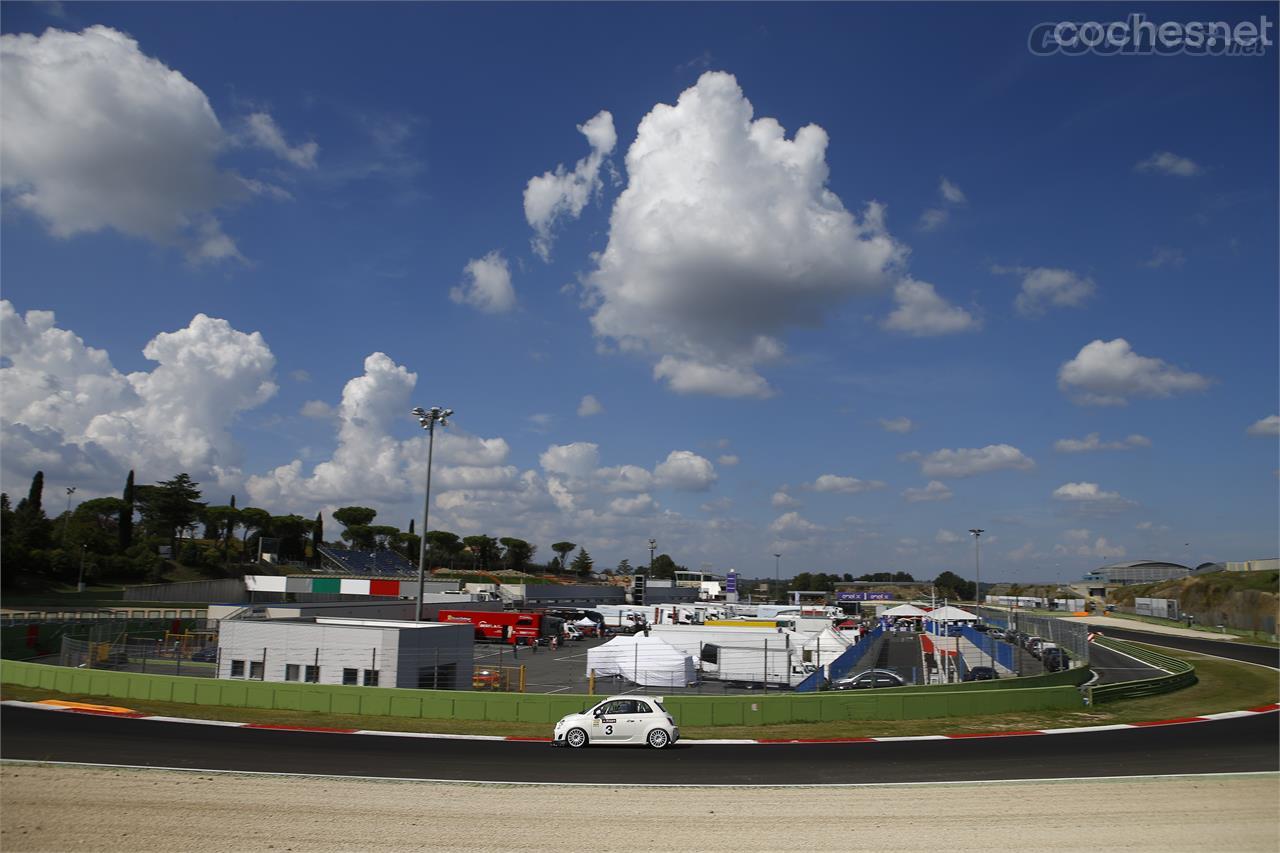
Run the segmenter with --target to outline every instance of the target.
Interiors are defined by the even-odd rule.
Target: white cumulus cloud
[[[552,445],[540,455],[540,466],[549,473],[563,475],[575,478],[586,478],[595,471],[599,463],[599,449],[597,444],[588,442],[576,442],[566,445]]]
[[[1007,444],[1000,444],[976,448],[942,449],[926,454],[914,452],[901,457],[908,461],[919,461],[922,473],[926,476],[937,478],[961,478],[1005,469],[1026,471],[1035,468],[1034,461],[1017,448]]]
[[[1135,170],[1143,172],[1153,172],[1182,177],[1189,177],[1197,175],[1203,171],[1202,167],[1190,159],[1167,151],[1159,151],[1154,153],[1149,157],[1135,164]]]
[[[827,132],[815,125],[804,126],[790,140],[774,118],[754,118],[752,106],[730,74],[709,71],[673,105],[657,104],[642,120],[626,157],[627,185],[613,206],[608,244],[587,280],[594,332],[631,352],[664,354],[654,374],[681,393],[765,397],[771,389],[755,368],[782,355],[781,334],[790,326],[818,324],[827,313],[850,296],[882,290],[905,251],[885,230],[882,207],[871,203],[859,218],[827,186]]]
[[[1069,482],[1055,489],[1052,495],[1054,499],[1074,504],[1086,509],[1107,510],[1116,510],[1133,506],[1134,502],[1122,497],[1119,493],[1104,491],[1094,482]]]
[[[643,515],[652,512],[655,508],[655,502],[649,494],[640,494],[630,498],[619,497],[612,500],[609,505],[610,511],[618,515]]]
[[[801,502],[792,496],[784,490],[778,490],[772,495],[771,504],[774,508],[792,508],[801,506]]]
[[[707,459],[691,451],[672,451],[665,460],[656,466],[653,473],[655,481],[659,486],[684,491],[706,491],[717,481],[717,475],[711,462]]]
[[[816,492],[857,493],[883,488],[885,484],[881,481],[865,481],[855,477],[830,474],[823,474],[818,477],[810,487]]]
[[[965,537],[952,531],[943,529],[939,529],[935,537],[935,541],[939,544],[952,544],[963,541]]]
[[[134,38],[106,26],[92,26],[79,33],[48,29],[42,35],[16,34],[0,35],[0,76],[5,97],[0,102],[0,157],[3,161],[3,190],[12,204],[37,216],[54,236],[65,238],[106,229],[182,249],[193,262],[243,259],[233,239],[225,233],[214,211],[259,194],[281,197],[282,190],[219,168],[216,160],[232,143],[202,90],[181,73],[142,52]],[[266,131],[276,124],[262,112],[250,124]],[[310,148],[284,148],[304,162]]]
[[[589,394],[582,397],[577,410],[578,417],[590,417],[602,413],[604,408],[597,398]]]
[[[939,191],[946,202],[953,204],[962,205],[967,203],[967,198],[963,191],[955,184],[943,176],[940,182]]]
[[[496,250],[479,259],[471,259],[463,269],[467,280],[450,290],[450,298],[456,303],[470,305],[485,313],[503,313],[512,310],[516,304],[516,295],[511,280],[511,273],[507,262],[500,252]]]
[[[245,119],[245,134],[249,142],[270,152],[298,167],[309,170],[316,168],[319,147],[316,142],[310,141],[294,146],[288,144],[282,131],[270,114],[263,112],[254,112]]]
[[[904,498],[909,502],[923,502],[949,500],[953,495],[952,491],[943,483],[937,480],[932,480],[923,488],[909,488],[903,491]]]
[[[897,306],[882,322],[883,328],[920,337],[975,331],[981,328],[981,322],[966,309],[951,304],[938,294],[932,284],[905,277],[894,286],[894,299]]]
[[[572,172],[562,164],[540,176],[529,179],[524,194],[524,211],[527,222],[534,229],[533,250],[545,261],[549,261],[554,238],[553,230],[560,220],[578,218],[592,197],[600,192],[602,185],[600,174],[601,166],[617,144],[617,137],[611,113],[602,111],[576,129],[587,138],[591,150],[588,156],[578,161]]]
[[[324,401],[316,400],[311,400],[305,402],[300,411],[302,416],[315,419],[325,419],[331,417],[334,413],[333,407]]]
[[[1058,374],[1058,387],[1082,405],[1125,405],[1130,397],[1164,398],[1180,393],[1206,390],[1212,381],[1199,374],[1181,370],[1157,358],[1145,357],[1135,353],[1126,339],[1118,338],[1111,341],[1094,340],[1082,348],[1076,357],[1062,365]]]
[[[734,454],[723,454],[717,457],[717,463],[722,466],[731,467],[738,465],[740,462],[740,458]]]
[[[1254,436],[1273,437],[1280,436],[1280,415],[1273,415],[1260,419],[1246,429],[1247,434]]]
[[[275,358],[259,333],[247,334],[234,329],[226,321],[197,314],[186,328],[156,335],[144,348],[143,355],[157,364],[153,369],[124,375],[114,368],[106,351],[87,346],[74,332],[56,327],[53,312],[31,311],[21,316],[7,300],[0,300],[0,354],[4,359],[0,380],[3,390],[4,478],[7,483],[29,479],[36,468],[43,468],[50,477],[78,466],[85,486],[113,482],[124,469],[137,468],[144,480],[153,475],[157,480],[185,470],[198,480],[236,481],[241,453],[229,430],[241,413],[254,409],[277,393],[274,378]]]
[[[1092,278],[1064,269],[1040,267],[996,267],[992,270],[997,273],[1014,273],[1022,276],[1021,289],[1015,300],[1016,311],[1025,316],[1041,316],[1050,308],[1063,307],[1080,307],[1096,293],[1096,285]]]
[[[909,433],[916,428],[916,424],[905,416],[892,419],[880,419],[879,424],[885,431],[903,434]]]
[[[783,539],[801,539],[821,531],[822,527],[803,518],[796,512],[788,512],[778,517],[770,524],[769,529],[773,534]]]
[[[1059,452],[1074,453],[1107,450],[1126,450],[1151,446],[1150,439],[1139,434],[1131,434],[1121,441],[1102,442],[1099,433],[1089,433],[1084,439],[1060,439],[1055,442],[1054,449]]]

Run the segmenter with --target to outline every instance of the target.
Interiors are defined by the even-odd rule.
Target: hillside
[[[1176,599],[1182,612],[1191,614],[1199,622],[1274,633],[1280,602],[1280,572],[1218,572],[1146,584],[1123,587],[1108,593],[1107,602],[1132,607],[1137,597]]]

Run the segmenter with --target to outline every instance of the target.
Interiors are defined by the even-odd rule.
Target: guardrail
[[[1166,671],[1167,675],[1089,687],[1088,692],[1089,705],[1157,695],[1178,690],[1194,685],[1198,681],[1193,664],[1162,654],[1144,646],[1111,638],[1100,638],[1095,639],[1095,644],[1133,657],[1143,662]]]
[[[5,660],[0,662],[0,683],[17,684],[71,694],[219,706],[290,710],[337,715],[513,721],[548,724],[568,713],[577,712],[597,701],[599,697],[552,694],[516,694],[242,681],[76,669]],[[845,720],[903,720],[1080,708],[1083,701],[1077,688],[1066,682],[1016,689],[992,689],[999,681],[931,688],[895,688],[803,694],[786,693],[777,696],[667,697],[665,704],[682,726],[757,725]]]

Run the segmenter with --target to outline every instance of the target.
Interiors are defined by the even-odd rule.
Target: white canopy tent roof
[[[961,621],[976,621],[978,616],[956,607],[952,606],[945,606],[929,612],[925,615],[931,620],[940,622]]]
[[[889,617],[912,617],[927,616],[932,615],[927,611],[910,604],[901,604],[885,611],[882,615]]]
[[[656,637],[633,635],[617,637],[598,647],[588,650],[587,673],[594,671],[597,676],[619,675],[643,686],[680,687],[697,682],[693,658]]]

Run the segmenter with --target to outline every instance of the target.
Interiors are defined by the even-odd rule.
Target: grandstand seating
[[[366,552],[325,547],[320,547],[319,552],[325,560],[325,569],[332,569],[356,575],[403,575],[416,573],[417,567],[397,552],[385,550]]]

